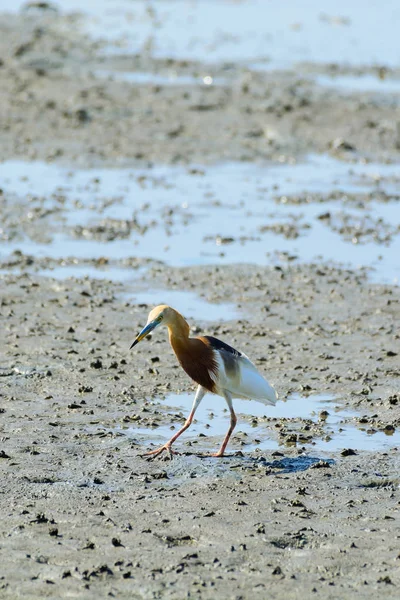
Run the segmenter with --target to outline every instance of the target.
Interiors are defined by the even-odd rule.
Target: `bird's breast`
[[[189,339],[174,338],[172,335],[170,338],[171,345],[182,367],[191,379],[212,393],[216,393],[216,387],[215,383],[218,376],[218,364],[215,358],[213,349],[206,342],[199,338]]]

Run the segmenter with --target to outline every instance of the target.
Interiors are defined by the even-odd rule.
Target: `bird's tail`
[[[264,394],[262,398],[254,398],[257,400],[267,405],[270,405],[274,406],[278,400],[278,394],[273,386],[267,382],[266,381],[267,387],[266,385],[265,396]]]

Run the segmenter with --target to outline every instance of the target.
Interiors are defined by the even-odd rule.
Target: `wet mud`
[[[298,61],[276,52],[278,35],[270,31],[270,57],[259,52],[267,37],[253,24],[254,34],[240,36],[240,18],[253,12],[257,3],[211,3],[208,15],[236,15],[223,35],[210,28],[195,36],[203,21],[202,3],[182,3],[180,13],[171,13],[171,3],[120,3],[107,13],[102,2],[82,16],[73,1],[59,4],[35,3],[0,17],[0,325],[2,334],[0,348],[0,598],[180,598],[279,599],[399,598],[400,339],[399,230],[399,71],[389,43],[367,48],[359,32],[369,13],[333,15],[320,9],[303,23],[295,5],[290,24],[277,8],[276,19],[286,36],[286,49],[298,48]],[[195,388],[178,365],[162,329],[128,351],[153,306],[166,301],[187,316],[193,335],[215,335],[246,353],[280,393],[276,408],[237,400],[238,425],[223,460],[205,456],[218,448],[229,425],[223,399],[206,395],[191,428],[177,440],[174,460],[151,460],[143,454],[169,439],[186,420]],[[319,52],[319,35],[331,41]],[[136,38],[126,35],[134,23]]]

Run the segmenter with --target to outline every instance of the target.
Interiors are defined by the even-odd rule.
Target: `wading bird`
[[[211,456],[222,457],[237,421],[232,402],[232,398],[253,399],[268,405],[274,405],[277,400],[277,395],[274,389],[262,376],[247,356],[214,337],[206,336],[193,338],[189,337],[190,328],[183,316],[172,308],[166,305],[158,305],[149,314],[147,324],[132,343],[131,349],[157,327],[163,325],[168,328],[170,344],[181,366],[191,379],[198,384],[191,412],[182,428],[163,446],[146,454],[155,457],[166,451],[171,459],[173,453],[171,446],[175,441],[192,423],[195,412],[204,396],[208,392],[224,397],[228,405],[230,413],[230,426],[219,451]]]

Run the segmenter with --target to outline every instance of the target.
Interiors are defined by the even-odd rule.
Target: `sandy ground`
[[[362,451],[353,445],[341,452],[313,453],[313,442],[326,435],[323,419],[279,419],[266,409],[263,433],[279,441],[279,452],[246,450],[247,441],[241,434],[232,439],[229,456],[221,460],[199,457],[200,452],[218,448],[219,436],[184,437],[176,445],[183,453],[172,462],[147,460],[141,454],[152,445],[145,434],[134,429],[182,424],[183,414],[164,402],[168,394],[195,389],[178,366],[162,330],[129,353],[129,345],[146,320],[149,306],[130,302],[126,284],[90,278],[54,279],[48,267],[74,263],[73,256],[57,261],[50,252],[44,259],[18,252],[9,257],[3,246],[1,265],[0,407],[1,411],[0,598],[246,598],[399,598],[399,450],[394,443],[385,451]],[[172,65],[146,56],[99,58],[99,45],[65,28],[73,19],[50,16],[0,18],[0,55],[1,159],[50,160],[69,165],[199,162],[208,163],[230,159],[252,161],[300,156],[309,152],[329,152],[350,162],[362,155],[366,160],[397,161],[399,157],[399,104],[365,93],[345,97],[318,87],[296,73],[249,74],[243,67],[216,65],[212,76],[229,78],[229,84],[204,89],[191,86],[135,85],[95,77],[97,70],[145,70],[159,73]],[[107,261],[110,267],[148,270],[137,278],[137,288],[189,290],[214,305],[230,300],[241,316],[221,323],[197,319],[192,332],[216,335],[247,353],[276,387],[283,401],[292,395],[332,394],[357,415],[347,418],[354,426],[396,435],[400,425],[399,352],[400,288],[370,282],[366,272],[341,269],[326,264],[292,265],[287,269],[249,265],[172,267],[133,256],[123,261]],[[14,235],[43,239],[46,231],[34,220],[18,222],[21,206],[2,202],[3,244]],[[204,73],[204,65],[174,62],[181,75]],[[45,214],[47,232],[58,214]]]

